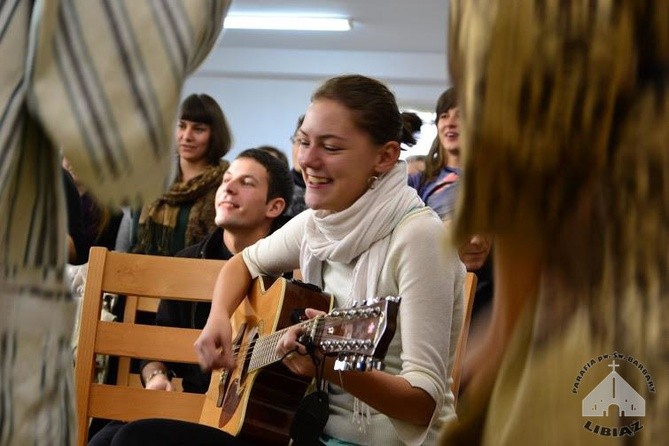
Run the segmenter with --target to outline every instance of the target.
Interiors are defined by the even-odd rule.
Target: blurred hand
[[[155,390],[174,391],[175,389],[173,385],[166,375],[161,373],[157,373],[149,379],[146,383],[145,388],[151,390]]]
[[[200,335],[194,344],[200,366],[203,370],[208,371],[216,369],[222,369],[231,370],[234,366],[234,361],[232,353],[232,343],[231,339],[232,331],[230,319],[228,315],[224,314],[217,317],[210,316]]]

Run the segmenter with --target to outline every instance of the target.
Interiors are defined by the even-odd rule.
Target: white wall
[[[446,62],[444,54],[428,53],[358,52],[298,50],[270,50],[259,48],[228,48],[219,46],[185,84],[183,96],[193,93],[207,93],[218,101],[230,123],[234,139],[233,147],[227,158],[231,159],[242,150],[264,144],[270,144],[284,150],[290,159],[290,139],[298,116],[304,113],[312,93],[322,81],[334,75],[348,73],[359,73],[385,81],[396,96],[401,109],[405,108],[432,111],[437,98],[442,91],[450,85],[446,72]]]

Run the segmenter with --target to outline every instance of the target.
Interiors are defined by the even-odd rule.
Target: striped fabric
[[[66,217],[60,170],[59,149],[71,161],[82,181],[106,204],[138,204],[158,195],[169,177],[174,123],[184,79],[199,65],[214,45],[231,0],[141,0],[1,0],[0,9],[0,201],[0,445],[72,444],[74,435],[69,342],[74,310],[64,284]]]

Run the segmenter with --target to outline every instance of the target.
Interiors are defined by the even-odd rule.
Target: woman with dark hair
[[[425,170],[411,175],[409,179],[409,185],[417,190],[418,194],[428,206],[434,209],[444,221],[453,217],[458,185],[457,181],[461,173],[460,168],[459,114],[457,106],[455,90],[451,88],[442,93],[437,102],[436,109],[436,123],[438,133],[425,160]]]
[[[380,82],[357,74],[328,79],[315,93],[296,136],[299,142],[298,159],[306,186],[305,200],[309,209],[292,218],[284,227],[232,257],[222,269],[215,288],[210,315],[196,346],[201,366],[207,370],[233,367],[230,316],[248,292],[253,277],[275,274],[300,267],[305,280],[334,295],[336,307],[348,307],[377,296],[401,296],[397,328],[385,355],[385,371],[334,371],[334,357],[319,357],[329,397],[328,421],[322,433],[302,444],[434,445],[441,425],[456,417],[450,377],[457,336],[461,325],[464,269],[453,249],[443,252],[437,242],[443,235],[444,226],[434,212],[424,205],[407,183],[406,164],[399,160],[400,144],[413,141],[403,124],[394,95]],[[245,436],[233,437],[217,429],[190,423],[154,419],[129,423],[117,435],[114,445],[174,445],[178,444],[221,445],[247,444]],[[300,331],[294,326],[278,342],[276,353],[293,373],[310,377],[316,376],[316,365],[297,341]],[[315,317],[317,312],[307,308],[307,317]]]
[[[215,228],[213,206],[215,194],[229,163],[221,158],[230,150],[232,139],[226,118],[217,102],[207,94],[194,94],[187,97],[181,104],[176,132],[176,139],[178,159],[178,170],[177,177],[168,191],[161,197],[135,214],[133,224],[133,238],[131,251],[137,253],[171,256],[185,247],[195,244]]]

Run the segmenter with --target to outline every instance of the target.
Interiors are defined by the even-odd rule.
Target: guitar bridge
[[[226,391],[229,370],[223,370],[220,374],[218,388],[218,396],[216,402],[216,407],[222,407]]]

